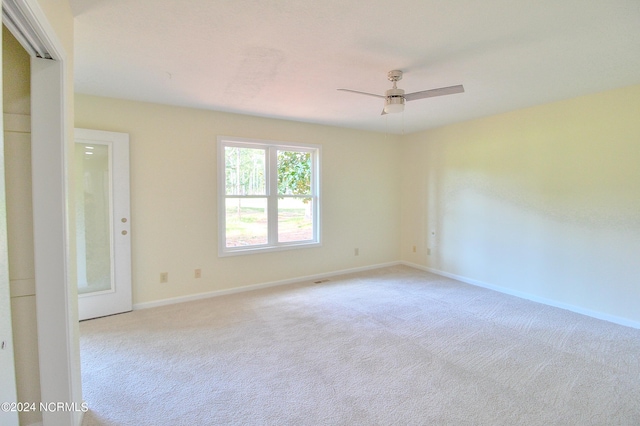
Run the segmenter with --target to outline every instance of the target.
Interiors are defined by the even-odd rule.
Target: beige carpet
[[[145,310],[80,323],[84,396],[90,407],[83,425],[640,425],[640,331],[478,288],[400,265],[359,274],[339,276],[319,285],[311,282]]]

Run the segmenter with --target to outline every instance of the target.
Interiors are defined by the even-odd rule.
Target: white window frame
[[[217,140],[218,196],[218,253],[220,257],[247,254],[268,252],[321,246],[321,197],[320,192],[321,170],[320,165],[321,145],[241,138],[224,136],[218,136]],[[266,151],[265,162],[266,195],[258,197],[267,199],[268,233],[268,242],[264,244],[238,247],[226,247],[226,198],[256,198],[256,196],[240,196],[236,194],[227,195],[225,186],[226,180],[225,147],[236,147],[262,149]],[[313,236],[311,240],[287,242],[278,242],[278,221],[277,150],[309,152],[311,156],[311,190],[313,226]]]

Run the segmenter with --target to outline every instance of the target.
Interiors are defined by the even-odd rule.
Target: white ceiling
[[[71,0],[75,18],[75,88],[82,93],[394,133],[407,133],[530,106],[640,83],[640,0],[393,0]],[[383,94],[391,85],[386,74],[394,68],[406,72],[398,86],[410,92],[464,83],[466,93],[408,102],[404,113],[380,116],[384,100],[335,90],[341,88]]]

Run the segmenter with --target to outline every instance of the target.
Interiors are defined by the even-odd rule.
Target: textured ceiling
[[[530,106],[640,83],[640,0],[549,0],[527,1],[499,0],[357,0],[71,0],[75,18],[75,88],[82,93],[394,133],[407,133]],[[341,88],[383,94],[391,85],[385,74],[394,68],[405,71],[404,78],[398,84],[406,93],[464,83],[465,93],[408,102],[404,113],[380,116],[384,100],[335,90]]]

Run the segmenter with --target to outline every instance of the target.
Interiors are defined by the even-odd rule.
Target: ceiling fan
[[[377,97],[385,99],[385,104],[381,115],[392,113],[403,112],[405,101],[409,101],[439,96],[465,92],[463,85],[458,85],[428,90],[405,94],[403,89],[397,89],[397,82],[402,79],[403,73],[401,70],[393,70],[388,72],[388,78],[393,84],[393,88],[386,91],[385,95],[380,95],[364,92],[347,89],[337,89],[337,90]]]

